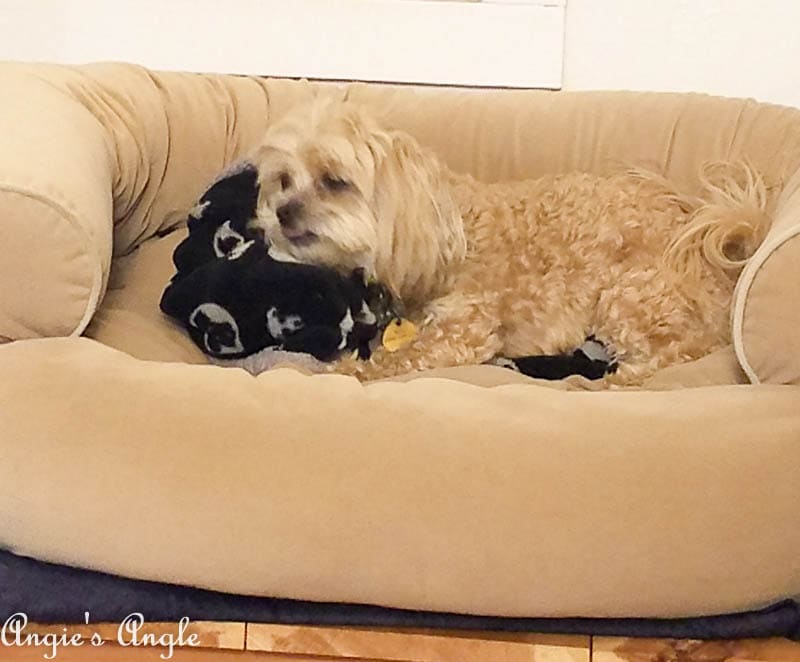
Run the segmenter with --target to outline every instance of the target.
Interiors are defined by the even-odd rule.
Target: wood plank
[[[506,662],[589,662],[589,638],[581,636],[549,636],[530,634],[418,630],[392,630],[372,628],[295,626],[250,623],[248,627],[246,647],[248,651],[263,651],[354,659],[365,658],[372,660],[414,662],[474,662],[490,660],[502,660]]]
[[[800,662],[800,643],[790,641],[785,639],[710,641],[666,639],[642,639],[603,637],[595,637],[593,641],[593,653],[592,662],[670,662],[674,661],[687,662]]]
[[[245,622],[190,621],[184,630],[184,639],[194,635],[198,648],[207,648],[237,650],[245,650]],[[25,634],[74,636],[79,634],[87,643],[96,632],[104,642],[118,642],[120,623],[76,624],[44,624],[30,623],[24,629]],[[137,636],[141,641],[147,634],[157,639],[166,636],[171,636],[177,641],[180,624],[171,622],[144,622]],[[131,635],[123,633],[124,641],[130,641]]]
[[[164,662],[168,653],[168,649],[156,648],[125,648],[110,643],[99,648],[65,648],[60,650],[54,662]],[[188,649],[184,648],[175,650],[170,662],[337,662],[341,662],[341,658],[248,652],[242,651],[199,649]],[[0,661],[5,662],[43,662],[43,650],[36,647],[9,648],[0,646]],[[370,662],[357,660],[354,662]]]

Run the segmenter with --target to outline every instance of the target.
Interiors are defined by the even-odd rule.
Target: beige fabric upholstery
[[[778,200],[774,223],[765,241],[744,270],[738,284],[733,313],[733,336],[738,357],[743,368],[751,381],[782,384],[800,384],[800,170],[786,184]]]
[[[102,296],[111,259],[112,245],[112,147],[97,128],[97,118],[76,99],[51,83],[49,68],[40,68],[37,75],[22,67],[5,65],[0,68],[0,86],[4,92],[0,108],[0,188],[0,336],[13,339],[79,333],[86,327]],[[70,80],[78,76],[69,71],[59,70],[62,78]]]
[[[188,338],[161,316],[156,304],[172,269],[169,256],[185,230],[170,232],[218,171],[247,152],[271,120],[299,100],[336,89],[304,82],[152,72],[126,65],[85,66],[1,65],[1,119],[14,128],[0,137],[0,336],[21,341],[0,345],[0,545],[34,557],[133,576],[254,594],[505,615],[670,616],[741,610],[800,593],[800,527],[800,386],[739,385],[748,379],[799,384],[797,220],[800,214],[800,111],[704,96],[625,93],[463,92],[353,85],[340,92],[361,100],[438,151],[452,167],[491,180],[578,169],[604,171],[628,162],[655,167],[690,189],[703,160],[746,157],[779,189],[775,229],[738,287],[733,347],[654,376],[644,392],[591,392],[597,385],[578,378],[542,384],[500,368],[481,366],[451,369],[363,386],[351,379],[279,370],[254,378],[241,371],[209,366]],[[84,334],[90,338],[32,338]]]
[[[736,386],[651,392],[569,393],[523,384],[483,388],[438,378],[363,386],[341,375],[306,377],[288,369],[253,378],[240,370],[140,361],[87,339],[43,339],[1,347],[0,424],[5,440],[0,467],[0,543],[22,554],[130,575],[244,593],[507,615],[623,615],[674,616],[746,609],[800,592],[800,527],[796,526],[800,496],[800,414],[796,387]]]
[[[186,332],[160,312],[159,303],[163,290],[174,272],[171,256],[175,247],[187,234],[186,229],[180,229],[163,238],[146,241],[135,251],[114,261],[104,302],[95,315],[85,334],[104,344],[119,349],[139,358],[156,361],[171,361],[206,364],[208,360],[191,340]]]

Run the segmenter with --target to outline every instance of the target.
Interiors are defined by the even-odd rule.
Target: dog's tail
[[[664,254],[665,265],[685,282],[698,282],[708,264],[722,271],[734,279],[764,239],[772,223],[772,219],[768,210],[769,190],[762,176],[746,162],[709,162],[702,165],[699,176],[700,194],[689,194],[676,191],[674,185],[663,176],[644,168],[628,168],[628,174],[656,185],[670,201],[685,211],[687,219],[670,240]]]
[[[704,165],[700,174],[701,191],[698,197],[682,196],[681,200],[686,206],[689,216],[687,223],[674,236],[665,253],[665,263],[676,273],[691,280],[702,276],[702,260],[735,278],[765,238],[772,222],[768,209],[768,189],[762,177],[748,163],[712,162]]]

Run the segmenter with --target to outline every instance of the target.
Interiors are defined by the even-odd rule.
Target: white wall
[[[127,59],[154,67],[253,73],[458,83],[557,87],[562,81],[565,89],[644,89],[674,91],[701,91],[800,106],[800,0],[567,0],[562,72],[563,0],[485,0],[480,4],[405,0],[225,0],[225,13],[218,13],[221,0],[0,0],[0,59],[30,59],[72,62],[96,59]]]
[[[763,101],[800,106],[800,3],[796,0],[567,0],[564,89],[645,89],[667,91],[699,91],[732,96],[754,97]]]
[[[564,0],[496,0],[480,2],[432,2],[420,0],[0,0],[0,59],[77,63],[101,60],[128,61],[159,69],[302,77],[477,86],[560,87],[563,63]]]

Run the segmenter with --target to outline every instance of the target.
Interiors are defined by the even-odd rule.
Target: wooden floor
[[[169,659],[179,662],[323,662],[332,660],[414,662],[628,662],[800,662],[800,644],[781,639],[710,642],[683,640],[654,640],[575,636],[560,636],[447,631],[401,630],[197,622],[188,625],[183,634],[184,642],[194,635],[193,646],[175,647],[170,657],[169,640],[177,641],[179,625],[175,624],[147,624],[137,635],[136,645],[119,646],[119,625],[61,626],[28,625],[23,633],[65,638],[77,635],[83,646],[60,646],[54,659],[48,646],[0,646],[0,662],[34,662],[48,658],[68,662],[152,662]],[[131,644],[131,634],[122,634],[123,643]]]

